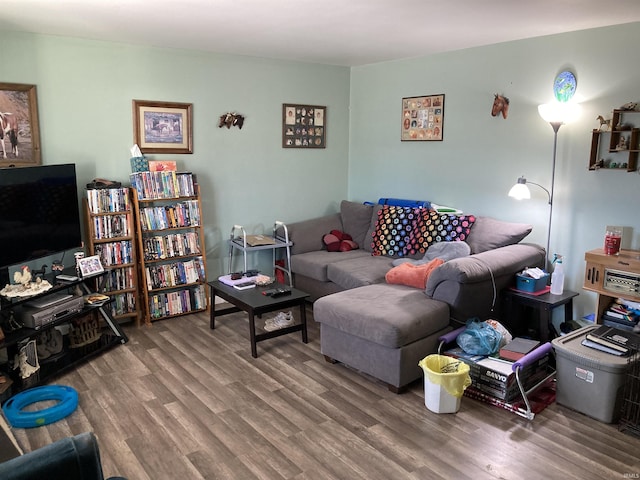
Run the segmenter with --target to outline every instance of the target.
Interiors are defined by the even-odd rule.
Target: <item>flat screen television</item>
[[[60,164],[29,167],[19,167],[0,169],[0,269],[2,278],[6,278],[8,267],[26,263],[82,246],[81,220],[79,212],[76,173],[75,164]]]

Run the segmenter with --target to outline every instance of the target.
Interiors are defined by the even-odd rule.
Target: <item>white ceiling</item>
[[[22,31],[162,47],[170,47],[347,66],[354,66],[412,57],[558,33],[640,21],[640,0],[0,0],[0,31]]]

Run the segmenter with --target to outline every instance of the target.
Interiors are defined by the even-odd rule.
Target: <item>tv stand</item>
[[[0,351],[6,349],[6,358],[0,356],[0,374],[13,381],[10,394],[4,393],[0,397],[0,402],[19,391],[42,384],[106,350],[116,345],[126,343],[129,339],[111,315],[108,302],[100,304],[87,304],[79,311],[63,312],[44,321],[36,328],[26,327],[20,319],[22,314],[27,314],[26,304],[48,305],[48,299],[55,299],[67,295],[87,295],[94,293],[90,286],[98,278],[104,276],[104,272],[99,275],[83,279],[77,277],[72,281],[63,281],[56,278],[60,273],[75,277],[75,269],[70,269],[64,272],[55,271],[42,276],[53,286],[49,290],[30,297],[0,298],[0,328]],[[20,370],[19,361],[20,354],[33,356],[35,344],[40,350],[43,358],[37,358],[38,368],[36,372],[23,378],[25,372]],[[60,351],[52,354],[47,349],[43,339],[50,339],[54,332],[62,341]]]

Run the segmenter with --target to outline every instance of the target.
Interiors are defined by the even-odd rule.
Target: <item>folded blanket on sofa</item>
[[[444,263],[444,260],[437,258],[427,263],[416,265],[412,263],[404,263],[389,270],[385,276],[386,282],[390,284],[397,284],[409,286],[421,289],[424,289],[429,276],[435,269]]]

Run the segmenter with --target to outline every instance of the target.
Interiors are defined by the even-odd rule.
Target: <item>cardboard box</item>
[[[149,167],[148,160],[144,157],[131,157],[130,160],[132,173],[140,172],[149,171]]]

